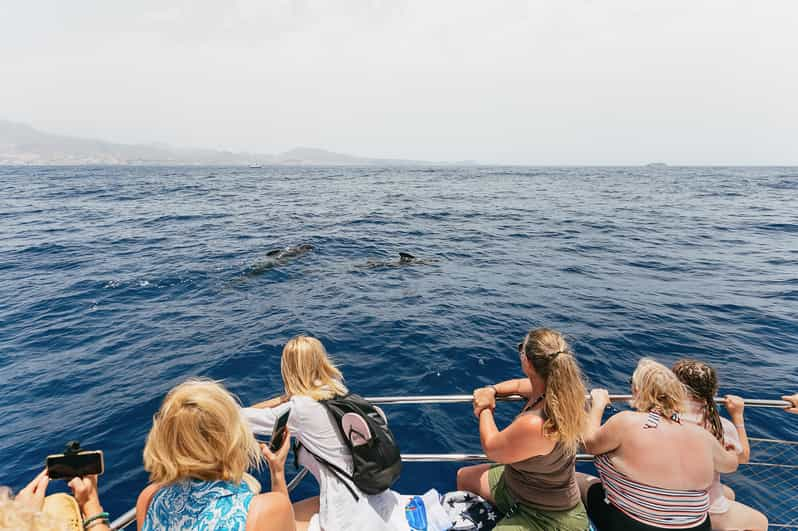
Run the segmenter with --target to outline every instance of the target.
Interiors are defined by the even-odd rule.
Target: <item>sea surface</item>
[[[521,375],[516,345],[531,327],[550,326],[568,334],[590,384],[626,394],[630,373],[641,356],[649,356],[668,364],[688,355],[714,364],[721,375],[721,392],[773,399],[798,387],[798,168],[620,168],[422,167],[402,168],[2,167],[0,173],[0,483],[19,489],[42,468],[46,454],[60,452],[67,441],[78,438],[85,448],[105,450],[106,472],[100,482],[102,503],[115,517],[131,507],[147,479],[140,460],[152,416],[168,389],[194,375],[222,380],[246,404],[281,393],[279,358],[284,342],[300,332],[319,336],[342,369],[351,389],[365,396],[469,393],[476,387]],[[477,424],[469,405],[385,406],[404,453],[479,452]],[[454,490],[454,464],[408,464],[396,488],[407,493]],[[750,435],[798,441],[798,418],[776,410],[748,409]],[[261,268],[269,250],[309,242],[316,250],[293,260]],[[771,495],[739,475],[730,477],[741,499],[767,505]],[[393,268],[400,252],[409,252],[428,263]],[[296,492],[297,498],[313,495],[317,486],[307,479]],[[502,423],[511,420],[518,405],[500,405]],[[778,498],[795,492],[794,484],[780,487]]]

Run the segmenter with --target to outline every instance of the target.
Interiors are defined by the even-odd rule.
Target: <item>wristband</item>
[[[84,519],[83,524],[84,528],[88,527],[91,523],[96,521],[101,520],[109,521],[110,516],[108,512],[102,512],[98,514],[88,518]]]

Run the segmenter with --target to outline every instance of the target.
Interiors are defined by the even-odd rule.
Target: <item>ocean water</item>
[[[631,370],[642,355],[668,364],[685,355],[705,360],[719,368],[722,393],[773,399],[798,387],[798,168],[144,168],[4,168],[0,171],[0,483],[20,489],[69,439],[106,451],[106,474],[100,480],[102,501],[114,517],[132,506],[147,480],[140,457],[152,416],[168,389],[193,375],[220,379],[247,404],[280,393],[279,355],[286,340],[299,332],[319,336],[342,369],[352,390],[367,396],[468,393],[475,387],[520,375],[515,345],[531,327],[550,326],[567,333],[591,383],[624,394]],[[478,452],[477,423],[466,405],[385,407],[404,453]],[[455,466],[435,464],[408,464],[397,487],[404,492],[453,489]],[[798,418],[778,411],[748,409],[747,418],[751,435],[798,440]],[[315,245],[314,252],[252,275],[269,250],[304,243]],[[395,260],[402,250],[429,262],[405,267],[362,267],[369,260]],[[767,497],[744,483],[738,497]],[[314,494],[312,479],[298,489],[297,498]],[[511,420],[517,406],[502,405],[501,421]]]

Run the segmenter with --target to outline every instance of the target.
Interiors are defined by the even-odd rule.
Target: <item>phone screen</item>
[[[103,473],[104,469],[103,456],[102,451],[90,451],[64,455],[64,454],[48,456],[46,461],[47,473],[51,479],[71,479],[75,477],[91,475],[99,475]]]
[[[281,448],[284,441],[288,419],[290,414],[290,410],[288,410],[278,418],[273,429],[272,435],[269,447],[272,452],[275,452]]]

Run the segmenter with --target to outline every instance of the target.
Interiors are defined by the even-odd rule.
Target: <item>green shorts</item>
[[[571,509],[560,511],[554,511],[538,509],[522,503],[518,504],[516,510],[510,515],[499,521],[493,531],[586,531],[589,527],[588,517],[584,506],[581,501]],[[491,495],[498,509],[503,513],[508,513],[515,503],[508,491],[503,477],[504,465],[495,465],[489,471],[489,483]]]

